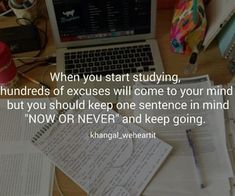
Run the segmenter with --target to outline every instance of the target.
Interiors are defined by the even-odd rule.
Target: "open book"
[[[0,103],[0,172],[0,196],[47,196],[51,195],[53,182],[54,167],[43,153],[42,153],[31,144],[30,139],[41,126],[33,124],[29,125],[24,117],[24,111],[14,110],[11,111],[6,109],[6,100],[1,100]],[[44,102],[47,102],[47,99],[36,99],[31,101]],[[17,102],[23,101],[22,100],[13,100]],[[37,112],[43,112],[38,110]]]
[[[73,123],[59,124],[59,118],[63,113],[59,113],[57,122],[47,125],[37,133],[32,139],[32,143],[49,157],[54,163],[58,167],[91,196],[136,196],[140,195],[153,176],[171,151],[171,146],[157,138],[147,138],[133,139],[133,136],[147,136],[148,134],[144,129],[133,124],[123,124],[121,116],[113,111],[107,111],[103,109],[91,110],[86,105],[85,109],[64,111],[65,114],[72,114],[76,116],[84,117],[93,116],[95,119],[102,115],[115,116],[115,123]],[[99,101],[93,97],[84,96],[72,101],[79,103],[84,103],[88,104],[88,101],[94,103]]]

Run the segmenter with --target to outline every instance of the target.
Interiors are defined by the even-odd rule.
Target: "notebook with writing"
[[[52,160],[57,167],[59,168],[90,195],[99,196],[117,196],[121,195],[128,196],[136,196],[140,195],[153,176],[158,171],[171,150],[171,146],[159,139],[153,137],[143,129],[133,124],[123,124],[121,116],[112,110],[108,112],[103,109],[94,110],[88,109],[87,100],[94,102],[99,102],[93,97],[84,96],[72,101],[79,103],[85,103],[87,109],[63,111],[56,116],[58,121],[60,115],[67,114],[71,114],[79,118],[91,116],[97,118],[103,115],[107,115],[114,118],[116,122],[110,123],[77,123],[61,124],[57,122],[48,124],[37,133],[32,139],[32,143]]]

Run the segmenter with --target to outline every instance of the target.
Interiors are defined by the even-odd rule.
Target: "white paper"
[[[37,131],[41,128],[41,125],[29,125],[26,118],[24,118],[24,111],[18,111],[14,110],[10,111],[6,109],[6,100],[2,100],[0,103],[0,172],[0,195],[3,196],[49,196],[51,193],[52,183],[54,168],[47,158],[37,149],[31,144],[30,140],[32,136]],[[32,101],[38,101],[47,102],[47,99],[31,100]],[[36,112],[48,112],[39,110]],[[30,101],[29,99],[25,99],[25,101]]]
[[[55,125],[34,143],[40,149],[63,171],[85,190],[90,196],[121,196],[139,196],[147,184],[163,162],[171,150],[170,146],[164,142],[158,139],[115,139],[111,140],[105,139],[91,139],[89,136],[90,132],[109,133],[146,133],[142,128],[134,125],[125,125],[121,123],[121,118],[117,117],[117,121],[115,124],[109,123],[111,124],[67,124]],[[74,111],[69,111],[69,113],[78,114],[78,113],[83,114],[91,113],[96,115],[107,112],[103,110],[89,110]],[[91,99],[91,97],[87,97],[83,96],[79,101]],[[92,101],[97,102],[95,98],[92,97]],[[110,113],[116,114],[114,111]]]
[[[174,125],[170,124],[166,126],[161,126],[149,124],[143,124],[141,125],[150,131],[155,131],[160,138],[172,145],[174,150],[164,166],[159,172],[157,178],[153,180],[145,190],[144,195],[149,195],[154,196],[158,195],[165,196],[171,195],[178,196],[196,196],[200,195],[221,196],[219,195],[228,196],[230,190],[229,177],[233,176],[233,173],[226,146],[224,116],[222,110],[216,112],[210,111],[192,111],[175,111],[171,110],[160,112],[155,110],[153,111],[143,111],[135,110],[134,112],[136,116],[140,113],[147,113],[153,115],[157,115],[158,113],[168,115],[184,115],[187,113],[197,115],[202,115],[206,119],[207,123],[200,127],[199,127],[194,124],[186,124],[176,127]],[[186,129],[193,129],[193,137],[196,144],[204,180],[206,184],[206,189],[201,190],[197,181],[194,162],[191,149],[186,138]],[[196,96],[189,96],[182,98],[176,97],[163,97],[147,96],[143,97],[135,95],[134,100],[136,104],[142,101],[148,101],[152,102],[157,100],[174,101],[189,101],[191,100],[201,102],[208,101],[208,97],[203,95],[200,99]],[[197,81],[193,77],[192,83],[188,82],[174,86],[174,88],[202,87],[206,88],[210,87],[210,82],[207,80]],[[154,87],[154,84],[139,84],[138,87],[142,86],[143,88]],[[211,97],[212,100],[217,100],[221,101],[222,96],[215,97]],[[159,85],[155,86],[156,88],[163,87]],[[166,85],[166,87],[170,87],[172,85]]]

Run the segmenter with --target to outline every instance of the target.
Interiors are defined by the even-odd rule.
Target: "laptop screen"
[[[60,38],[61,42],[80,41],[84,40],[106,38],[126,36],[143,34],[147,34],[151,32],[151,0],[97,0],[53,0],[53,2]]]

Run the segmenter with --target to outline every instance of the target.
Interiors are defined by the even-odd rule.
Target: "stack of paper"
[[[141,113],[146,113],[149,115],[167,115],[171,117],[178,115],[188,115],[203,116],[206,123],[199,127],[197,123],[185,123],[184,125],[176,126],[172,124],[163,125],[142,123],[141,126],[150,131],[156,132],[159,137],[173,146],[173,152],[162,169],[158,173],[146,189],[143,194],[147,196],[222,196],[230,196],[231,189],[230,178],[234,176],[226,144],[226,135],[224,119],[224,114],[222,110],[215,111],[195,110],[180,110],[182,111],[170,110],[163,111],[155,110],[137,110],[133,111],[136,117]],[[223,96],[209,97],[205,95],[206,96],[187,96],[183,98],[169,96],[134,96],[132,100],[136,103],[145,102],[166,101],[181,102],[183,101],[188,102],[192,101],[201,103],[212,99],[218,101],[223,101]],[[133,88],[165,88],[169,87],[180,88],[207,88],[211,87],[211,83],[208,77],[199,77],[182,80],[180,85],[158,85],[151,83],[139,83]],[[186,129],[193,129],[193,137],[196,145],[201,168],[206,188],[201,189],[198,180],[195,169],[195,165],[192,151],[188,143],[186,135]]]
[[[30,139],[41,126],[33,124],[29,125],[26,118],[24,116],[25,111],[21,110],[7,110],[6,105],[6,100],[2,100],[0,103],[0,172],[0,196],[47,196],[51,195],[54,167],[42,153],[38,150],[31,144]],[[38,100],[32,100],[30,101],[44,102],[48,101],[45,99]],[[42,112],[46,112],[48,111],[37,110],[37,113]],[[19,103],[22,100],[18,100]],[[34,113],[36,112],[34,109]]]

